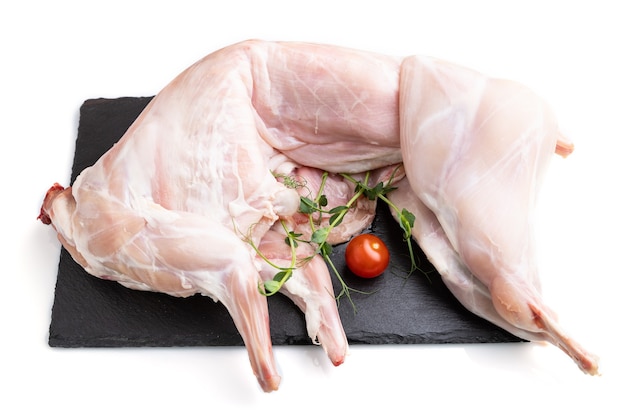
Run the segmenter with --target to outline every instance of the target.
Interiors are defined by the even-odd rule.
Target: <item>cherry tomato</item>
[[[389,252],[383,241],[379,238],[371,234],[362,234],[355,237],[348,243],[345,253],[345,258],[348,268],[356,275],[363,278],[373,278],[382,274],[389,264]]]

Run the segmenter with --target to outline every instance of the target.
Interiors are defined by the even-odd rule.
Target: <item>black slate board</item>
[[[220,304],[199,295],[183,299],[155,293],[130,290],[114,282],[97,279],[87,274],[62,248],[61,252],[49,336],[49,346],[62,347],[188,346],[228,346],[243,345],[242,340],[225,308]],[[357,312],[345,297],[340,300],[339,309],[349,342],[355,344],[400,344],[514,342],[520,339],[466,311],[450,293],[418,247],[414,244],[415,252],[420,257],[421,269],[429,273],[414,273],[408,280],[405,276],[409,266],[408,252],[398,227],[384,204],[380,204],[371,231],[386,241],[392,255],[392,265],[383,276],[368,281],[353,277],[343,262],[344,245],[337,246],[333,252],[333,260],[348,286],[371,294],[351,293]],[[129,98],[91,99],[82,104],[72,175],[72,182],[83,169],[91,165],[118,140],[152,98]],[[285,297],[278,295],[269,298],[270,322],[273,343],[277,345],[294,344],[310,344],[302,313]]]

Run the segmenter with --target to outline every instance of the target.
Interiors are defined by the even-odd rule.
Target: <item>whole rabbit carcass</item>
[[[247,41],[221,49],[192,65],[160,92],[112,149],[79,175],[71,187],[54,186],[47,192],[39,218],[54,227],[62,244],[90,274],[134,288],[182,296],[201,293],[225,304],[247,347],[253,371],[264,391],[277,390],[280,379],[272,355],[266,299],[259,291],[259,282],[268,271],[255,249],[275,247],[278,220],[293,224],[300,202],[297,191],[284,185],[277,173],[300,169],[312,182],[322,172],[360,174],[403,164],[407,175],[394,197],[418,213],[415,231],[430,230],[439,237],[433,250],[419,232],[413,232],[444,278],[456,268],[470,281],[469,293],[480,293],[481,302],[469,305],[455,280],[445,279],[455,295],[474,312],[526,338],[538,334],[565,349],[589,374],[597,371],[595,359],[562,334],[540,300],[532,250],[531,215],[535,192],[552,152],[567,153],[570,145],[559,138],[550,112],[532,94],[513,83],[493,80],[459,67],[413,57],[404,59],[325,45]],[[348,348],[332,293],[328,272],[317,257],[292,276],[283,290],[304,310],[310,337],[323,345],[334,365],[342,363]],[[359,223],[348,234],[365,228],[372,208],[365,203],[352,218]],[[273,254],[277,260],[291,255],[280,248]],[[501,204],[511,197],[516,209]]]

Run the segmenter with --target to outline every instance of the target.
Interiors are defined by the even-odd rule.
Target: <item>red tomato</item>
[[[389,252],[383,241],[379,238],[371,234],[362,234],[353,238],[346,247],[345,256],[346,263],[349,269],[356,275],[363,278],[372,278],[380,275],[387,267],[389,263]]]

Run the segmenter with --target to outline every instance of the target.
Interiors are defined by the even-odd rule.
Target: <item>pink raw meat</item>
[[[69,189],[55,184],[46,195],[39,218],[53,225],[62,244],[90,274],[133,288],[183,296],[201,293],[225,304],[247,347],[253,371],[264,391],[277,390],[280,379],[274,361],[269,333],[267,303],[258,286],[273,273],[257,255],[254,246],[272,252],[275,262],[284,262],[291,255],[275,243],[285,237],[277,226],[279,219],[298,228],[299,191],[284,185],[279,174],[298,172],[313,183],[323,171],[360,175],[376,169],[382,178],[403,162],[409,188],[401,200],[418,213],[418,230],[435,230],[434,246],[443,245],[445,256],[434,263],[444,278],[451,267],[473,277],[466,292],[451,289],[475,313],[522,334],[541,334],[572,355],[574,342],[560,333],[551,314],[540,301],[531,232],[534,196],[551,153],[567,154],[572,145],[558,138],[557,128],[547,108],[526,90],[514,84],[493,80],[455,66],[417,58],[402,59],[326,45],[248,41],[218,50],[185,70],[156,96],[119,141],[91,167],[84,170]],[[319,257],[299,268],[283,290],[305,313],[310,337],[324,347],[333,363],[342,364],[348,346],[330,289],[329,274]],[[341,242],[366,227],[372,216],[372,205],[365,202],[346,219],[346,230],[338,230],[333,242]],[[575,358],[586,372],[595,373],[595,359],[581,350]],[[341,178],[333,176],[329,187],[331,198],[345,199]],[[472,306],[462,296],[479,292],[482,301]],[[414,235],[431,254],[429,244],[414,231]]]

